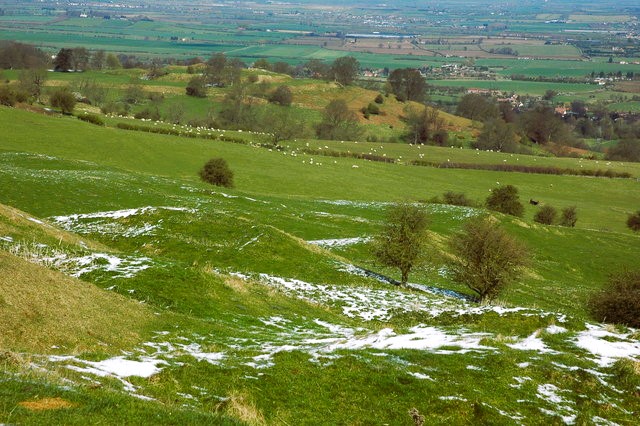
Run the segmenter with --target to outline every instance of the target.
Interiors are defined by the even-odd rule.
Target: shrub
[[[591,314],[597,321],[626,325],[630,327],[640,327],[640,280],[640,270],[631,271],[627,270],[611,275],[603,289],[595,293],[590,297],[588,307]]]
[[[469,199],[468,199],[464,193],[457,193],[452,191],[448,191],[443,194],[443,201],[445,204],[461,206],[472,206],[475,204]]]
[[[568,227],[574,227],[577,221],[577,211],[576,206],[569,206],[562,209],[561,214],[560,225]]]
[[[368,110],[366,111],[370,114],[378,115],[380,112],[380,110],[378,106],[374,103],[369,103],[366,109]]]
[[[384,101],[384,96],[383,98],[382,94],[378,94],[375,99],[374,102],[378,104],[382,104]]]
[[[636,231],[640,231],[640,210],[635,213],[630,215],[629,216],[627,220],[627,225],[631,230]]]
[[[83,121],[91,123],[96,125],[103,126],[105,125],[104,121],[100,116],[93,114],[85,114],[77,116],[77,118]]]
[[[12,89],[7,85],[3,85],[1,86],[0,87],[0,105],[10,106],[10,107],[14,106],[16,102],[16,98],[14,93]]]
[[[122,116],[127,116],[129,111],[129,104],[117,102],[109,102],[101,107],[101,112],[104,114],[112,114]]]
[[[490,218],[476,218],[466,223],[462,232],[453,236],[449,243],[455,257],[448,262],[455,281],[465,285],[478,294],[480,300],[492,300],[506,287],[518,278],[522,267],[526,264],[527,256],[527,250],[523,245],[509,235]]]
[[[504,186],[493,189],[491,195],[486,200],[486,204],[489,209],[503,213],[519,217],[522,217],[524,210],[523,204],[519,200],[518,189],[511,185]]]
[[[282,106],[290,106],[293,99],[293,95],[290,88],[287,86],[278,86],[274,91],[269,97],[269,102],[281,105]]]
[[[213,158],[206,163],[200,171],[199,174],[202,180],[211,184],[218,186],[229,187],[233,187],[233,172],[229,167],[226,161],[222,158]]]
[[[76,100],[74,96],[68,88],[61,88],[56,90],[51,94],[50,98],[50,102],[53,107],[59,108],[63,114],[71,114],[76,104]]]
[[[549,205],[545,205],[540,208],[534,215],[534,221],[541,224],[550,225],[555,223],[557,215],[557,210],[553,207]]]
[[[160,114],[156,107],[156,109],[145,108],[134,115],[134,118],[139,119],[148,119],[156,121],[161,119]]]
[[[432,139],[434,145],[441,146],[447,146],[448,144],[449,136],[447,131],[443,129],[439,130],[438,130],[433,134]]]
[[[199,97],[203,98],[206,97],[206,92],[205,81],[203,77],[197,76],[191,79],[188,84],[186,88],[186,95],[195,97]]]

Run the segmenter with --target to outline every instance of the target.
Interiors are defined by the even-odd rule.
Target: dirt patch
[[[53,398],[45,398],[34,401],[24,401],[17,404],[21,406],[32,411],[39,411],[52,410],[73,408],[78,406],[78,404],[70,402],[58,397]]]

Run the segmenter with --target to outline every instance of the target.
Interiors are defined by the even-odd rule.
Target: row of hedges
[[[378,155],[365,153],[354,153],[341,151],[331,150],[319,150],[306,148],[301,150],[302,153],[310,155],[323,156],[345,158],[349,158],[362,159],[372,161],[388,163],[395,163],[397,159],[390,157],[386,157]]]
[[[487,170],[493,171],[514,172],[557,175],[570,175],[598,177],[617,178],[632,178],[631,174],[627,172],[616,172],[610,169],[605,170],[599,169],[595,170],[591,169],[579,169],[563,168],[548,166],[533,166],[519,165],[497,164],[481,164],[465,163],[445,162],[441,163],[422,160],[415,160],[411,162],[411,165],[441,168],[464,169]]]
[[[152,133],[169,135],[212,140],[216,140],[247,145],[250,142],[241,138],[227,135],[194,133],[175,129],[158,127],[144,126],[136,124],[126,123],[117,123],[116,127],[123,130],[142,131]]]

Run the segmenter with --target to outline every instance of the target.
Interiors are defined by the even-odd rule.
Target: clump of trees
[[[268,97],[269,102],[283,106],[290,106],[293,100],[293,94],[290,88],[285,85],[281,85],[276,88]]]
[[[483,150],[492,150],[510,153],[517,153],[522,151],[522,147],[519,142],[520,140],[516,126],[499,118],[491,118],[484,122],[482,130],[472,145],[475,148]]]
[[[338,83],[344,85],[349,85],[356,79],[359,69],[359,62],[354,57],[348,56],[337,58],[333,63],[330,69],[330,76]]]
[[[361,135],[362,130],[358,123],[357,115],[348,108],[346,101],[339,99],[334,99],[323,110],[321,122],[316,127],[316,134],[319,139],[342,140],[355,140]]]
[[[511,185],[506,185],[492,189],[491,193],[486,200],[486,205],[488,209],[522,218],[524,211],[524,206],[520,201],[517,188]]]
[[[426,242],[426,234],[428,223],[428,216],[421,207],[405,202],[394,204],[388,208],[384,227],[381,233],[375,237],[373,245],[373,253],[377,260],[384,265],[399,269],[401,274],[401,285],[406,285],[410,271],[421,261],[422,256]]]
[[[205,79],[200,76],[194,76],[189,82],[186,88],[186,95],[190,96],[203,98],[206,97],[206,88]]]
[[[637,328],[640,327],[640,270],[626,270],[610,276],[605,286],[599,291],[593,294],[589,300],[588,306],[591,314],[598,321],[624,325]]]
[[[49,59],[46,53],[31,45],[10,41],[0,41],[0,69],[43,69],[47,66]]]
[[[60,109],[63,114],[70,114],[72,113],[76,103],[76,99],[72,92],[67,87],[63,87],[55,90],[50,96],[50,104],[54,107]]]
[[[498,109],[495,103],[488,97],[478,94],[468,94],[463,96],[458,103],[456,110],[456,115],[468,118],[472,120],[483,121],[496,118],[498,117]]]
[[[425,96],[427,85],[424,78],[417,69],[410,68],[394,69],[387,78],[392,91],[398,100],[402,102],[407,101],[423,102]]]
[[[528,254],[527,249],[498,226],[492,218],[475,218],[466,223],[462,231],[450,239],[450,247],[455,257],[449,263],[449,268],[455,281],[465,285],[477,294],[480,301],[489,301],[495,299],[501,291],[520,277],[523,267],[527,264]]]
[[[606,154],[606,159],[614,161],[629,161],[640,162],[640,140],[636,139],[623,139],[614,146],[609,149]]]
[[[212,158],[207,162],[199,172],[200,178],[204,181],[213,185],[227,187],[233,187],[233,180],[234,174],[225,159],[221,158]]]
[[[407,131],[404,137],[409,143],[416,144],[424,144],[431,143],[439,145],[445,144],[448,139],[445,128],[445,120],[440,116],[440,112],[436,108],[426,107],[419,109],[412,107],[407,107],[405,111],[407,127]]]

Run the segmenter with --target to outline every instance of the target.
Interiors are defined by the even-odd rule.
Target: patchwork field
[[[11,331],[0,338],[0,422],[27,424],[125,422],[193,424],[413,424],[412,415],[424,415],[428,424],[490,423],[495,424],[632,424],[640,407],[637,396],[640,349],[637,330],[598,324],[589,318],[585,306],[589,293],[601,287],[608,273],[634,264],[640,238],[624,228],[625,216],[636,209],[640,193],[636,180],[443,169],[407,165],[408,159],[488,163],[517,162],[556,165],[572,169],[610,167],[638,175],[637,165],[507,155],[454,149],[387,144],[293,141],[281,151],[261,148],[261,134],[234,133],[244,144],[97,127],[70,117],[46,116],[0,107],[0,140],[0,328]],[[488,214],[486,209],[419,203],[430,216],[429,260],[413,272],[407,289],[391,285],[398,273],[375,262],[369,248],[370,238],[380,231],[388,204],[403,199],[418,202],[454,189],[482,201],[491,188],[509,183],[519,187],[523,200],[533,196],[555,206],[578,205],[577,228],[538,225],[531,220],[535,207],[528,205],[524,219],[493,215],[507,230],[528,245],[532,257],[523,277],[492,306],[471,302],[467,288],[454,283],[446,266],[447,240],[470,218]],[[223,189],[200,183],[196,172],[211,157],[225,157],[235,173],[236,189]],[[399,160],[390,164],[304,153],[305,148],[384,154]]]

